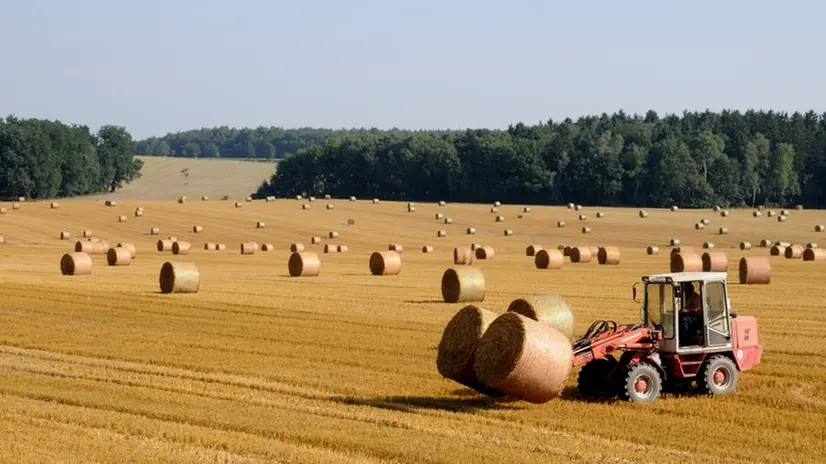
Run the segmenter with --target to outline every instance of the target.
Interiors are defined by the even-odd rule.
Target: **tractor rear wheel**
[[[736,388],[738,380],[738,371],[734,362],[728,357],[721,355],[715,355],[706,359],[697,375],[697,382],[698,388],[701,392],[717,396],[724,395],[734,392]]]
[[[578,378],[578,387],[580,394],[586,397],[612,397],[616,395],[617,391],[617,372],[619,369],[619,362],[612,356],[607,356],[606,358],[593,360],[584,365],[581,369]]]
[[[662,379],[658,370],[652,365],[645,363],[635,363],[628,366],[625,372],[625,378],[620,389],[620,396],[625,400],[638,403],[650,403],[657,399],[661,391],[662,385]]]

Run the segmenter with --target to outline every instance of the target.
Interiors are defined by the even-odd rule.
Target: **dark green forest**
[[[488,202],[496,200],[520,204],[556,204],[574,202],[589,205],[617,205],[661,207],[676,205],[687,207],[777,205],[802,204],[810,208],[823,205],[826,185],[826,115],[756,111],[689,112],[661,117],[651,110],[643,116],[620,113],[532,125],[516,124],[505,130],[473,130],[437,133],[398,133],[364,132],[334,135],[323,142],[300,149],[280,162],[272,179],[262,185],[256,195],[292,196],[297,194],[372,197],[403,200]]]
[[[122,127],[109,125],[103,127],[93,135],[87,126],[69,125],[54,121],[34,119],[19,119],[13,116],[0,120],[0,198],[16,198],[20,196],[33,199],[63,197],[113,191],[140,176],[142,162],[134,158],[135,152],[135,143],[130,134]]]

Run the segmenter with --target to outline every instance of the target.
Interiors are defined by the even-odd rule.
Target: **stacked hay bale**
[[[495,313],[474,305],[468,305],[461,309],[453,316],[444,329],[438,348],[436,364],[438,372],[443,376],[489,396],[496,397],[504,396],[503,392],[487,387],[478,380],[474,371],[475,354],[480,340],[490,324],[496,317]]]

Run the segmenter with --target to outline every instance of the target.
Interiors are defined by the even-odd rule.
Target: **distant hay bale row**
[[[208,242],[204,244],[204,250],[209,251],[222,251],[226,249],[226,245],[221,243],[216,243]]]

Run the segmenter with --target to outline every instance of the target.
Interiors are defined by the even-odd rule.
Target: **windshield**
[[[664,337],[669,338],[673,337],[673,319],[674,305],[673,284],[658,284],[650,283],[646,285],[646,302],[645,313],[647,320],[645,321],[647,326],[661,325],[663,327]]]

